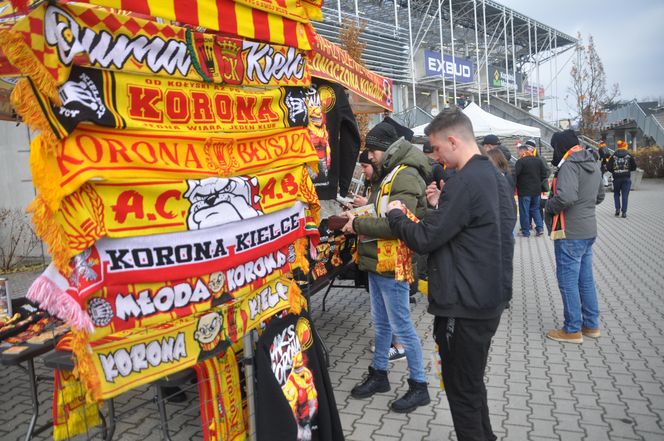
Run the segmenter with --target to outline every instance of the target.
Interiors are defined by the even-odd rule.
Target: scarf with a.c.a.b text
[[[305,165],[269,170],[249,176],[179,180],[127,180],[106,182],[90,181],[63,200],[58,211],[52,212],[42,197],[38,196],[30,206],[36,231],[48,246],[53,262],[64,272],[70,259],[90,247],[102,237],[118,238],[170,233],[210,228],[275,212],[293,205],[297,200],[306,204],[315,223],[319,221],[320,205]]]

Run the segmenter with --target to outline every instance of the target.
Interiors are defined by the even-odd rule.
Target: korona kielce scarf
[[[246,433],[244,421],[243,404],[237,360],[233,350],[228,348],[223,355],[212,357],[194,366],[197,376],[202,430],[204,441],[233,441],[246,439]]]
[[[31,144],[30,162],[33,181],[41,199],[46,202],[51,211],[57,211],[63,198],[75,191],[86,182],[92,179],[116,180],[129,179],[201,179],[211,177],[229,177],[253,174],[265,169],[307,164],[315,168],[317,157],[307,129],[298,128],[251,133],[213,134],[118,130],[82,125],[67,138],[52,145],[47,145],[41,136],[36,137]]]
[[[57,212],[53,213],[39,195],[31,205],[32,221],[39,236],[47,245],[53,260],[62,269],[72,257],[84,251],[103,237],[116,238],[142,236],[211,228],[275,212],[293,205],[297,200],[307,204],[314,222],[318,222],[320,209],[317,196],[306,167],[301,165],[270,170],[249,176],[179,180],[128,180],[104,182],[90,181],[78,190],[65,198]]]
[[[68,81],[57,88],[62,106],[57,106],[38,90],[32,79],[21,79],[12,93],[12,102],[17,112],[29,126],[40,131],[49,145],[70,135],[77,125],[84,122],[110,128],[204,133],[223,132],[248,132],[306,126],[307,118],[304,89],[297,87],[254,89],[239,88],[185,80],[180,87],[170,86],[168,80],[148,76],[78,67],[73,67]]]
[[[103,239],[71,260],[67,277],[63,276],[52,263],[35,281],[28,290],[28,298],[40,304],[43,308],[68,321],[77,320],[67,315],[76,313],[76,309],[62,304],[70,298],[76,300],[80,308],[88,296],[105,286],[111,286],[119,284],[161,282],[198,276],[235,267],[296,242],[300,238],[310,237],[315,248],[318,231],[315,224],[307,218],[305,205],[297,201],[294,206],[277,212],[261,216],[242,222],[236,222],[219,227],[185,232],[117,239]]]
[[[550,235],[550,239],[554,240],[565,239],[566,235],[565,230],[565,214],[563,210],[561,212],[553,215],[551,230]],[[578,145],[571,148],[566,152],[558,165],[558,171],[562,166],[570,154],[583,150]],[[552,196],[557,195],[557,185],[558,175],[557,172],[553,179],[552,186]]]
[[[8,59],[23,75],[31,77],[39,89],[55,103],[59,104],[56,88],[68,80],[70,66],[77,65],[148,75],[162,76],[162,80],[174,83],[182,79],[240,86],[308,86],[311,80],[304,51],[295,48],[267,43],[268,39],[260,37],[258,42],[194,31],[182,27],[169,25],[127,15],[114,14],[104,9],[77,4],[57,5],[44,3],[16,23],[10,31],[0,31],[0,43]],[[182,7],[192,10],[188,1]],[[298,42],[291,40],[289,46],[296,46]]]
[[[258,327],[264,320],[281,311],[301,311],[306,302],[295,282],[287,278],[280,278],[262,287],[258,290],[234,301],[203,312],[144,329],[120,332],[91,343],[84,340],[72,346],[77,359],[77,367],[81,373],[81,379],[94,400],[112,398],[126,391],[195,365],[228,349],[235,343],[240,342],[246,333]]]
[[[238,266],[196,277],[164,282],[121,284],[105,287],[89,296],[85,302],[86,306],[81,311],[83,325],[70,323],[70,326],[80,329],[94,330],[87,338],[92,342],[120,331],[144,328],[208,310],[254,291],[297,268],[301,268],[305,257],[305,248],[296,249],[296,245],[292,244],[279,250],[271,252]]]
[[[376,271],[381,273],[394,272],[396,281],[406,281],[410,284],[414,280],[412,264],[412,251],[406,246],[404,242],[398,239],[377,239],[377,258]],[[392,185],[398,174],[408,166],[402,165],[391,170],[382,180],[380,186],[376,201],[377,210],[376,211],[379,217],[385,217],[387,214],[387,206],[389,202]],[[410,210],[406,209],[405,214],[411,221],[420,222],[417,218]]]

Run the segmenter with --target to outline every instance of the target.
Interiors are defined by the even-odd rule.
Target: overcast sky
[[[608,84],[618,83],[621,91],[620,99],[625,100],[664,97],[664,1],[658,0],[496,0],[500,3],[572,36],[576,36],[577,32],[581,32],[586,43],[588,35],[592,35],[595,41],[597,51],[604,65]],[[568,80],[572,62],[561,72],[558,96],[566,94],[568,86],[561,83]],[[560,68],[569,57],[569,52],[558,60]]]

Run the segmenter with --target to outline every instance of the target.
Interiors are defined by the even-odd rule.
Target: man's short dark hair
[[[455,136],[467,139],[474,139],[474,135],[472,123],[469,117],[462,112],[459,108],[455,107],[455,108],[446,109],[441,112],[425,127],[424,132],[426,136],[444,131],[453,132]]]

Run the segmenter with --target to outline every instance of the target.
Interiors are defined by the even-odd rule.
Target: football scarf
[[[310,57],[310,70],[312,76],[337,83],[370,102],[389,111],[393,111],[392,80],[374,73],[351,58],[347,52],[316,33]],[[353,103],[355,108],[357,103]]]
[[[237,361],[233,350],[227,350],[223,355],[210,358],[193,366],[197,374],[202,429],[204,441],[233,441],[246,439],[246,433],[244,422],[241,388]]]
[[[73,4],[57,5],[45,3],[17,22],[11,30],[0,32],[0,43],[8,59],[23,75],[30,76],[42,92],[59,105],[56,88],[68,80],[70,66],[77,65],[169,78],[162,81],[175,85],[180,80],[203,81],[236,86],[307,86],[311,83],[305,53],[295,48],[262,42],[256,42],[200,32],[121,14],[114,14],[101,8]],[[190,2],[174,2],[182,4],[182,9],[191,10]],[[256,39],[270,41],[264,38]]]
[[[406,281],[411,284],[414,279],[412,265],[412,252],[400,239],[377,239],[377,257],[376,272],[383,273],[394,272],[396,281]],[[376,201],[376,211],[379,217],[386,217],[387,213],[387,206],[389,202],[392,185],[398,174],[408,166],[402,165],[391,170],[381,182]],[[405,213],[409,219],[419,222],[415,216],[406,208]]]
[[[264,320],[281,311],[292,309],[292,302],[296,301],[300,307],[305,301],[294,281],[286,278],[281,278],[234,302],[164,324],[136,330],[120,332],[86,345],[72,345],[78,362],[77,366],[81,371],[81,362],[85,365],[81,373],[81,378],[95,400],[112,398],[126,391],[195,365],[226,350],[234,343],[241,341],[246,333],[258,327]]]
[[[54,313],[65,320],[72,321],[77,317],[62,316],[62,309],[74,309],[62,304],[69,297],[76,299],[81,306],[89,295],[105,286],[132,283],[144,283],[183,279],[236,267],[266,254],[280,249],[306,236],[316,237],[318,233],[315,224],[306,217],[304,204],[298,202],[292,207],[245,221],[202,230],[118,239],[101,239],[92,247],[72,259],[64,273],[70,275],[66,278],[58,271],[53,263],[32,284],[28,293],[29,298],[48,310],[55,309]]]
[[[63,106],[55,106],[35,86],[33,80],[21,79],[12,93],[12,103],[27,124],[33,128],[42,130],[46,141],[51,144],[70,135],[77,125],[84,122],[111,128],[204,133],[223,132],[250,132],[308,125],[304,89],[295,87],[260,89],[253,90],[184,80],[179,87],[169,86],[170,81],[147,76],[77,67],[71,70],[70,79],[57,89]]]
[[[315,20],[323,12],[315,12],[322,7],[322,0],[304,0],[300,2],[289,0],[283,1],[259,0],[198,0],[184,2],[172,1],[149,2],[138,0],[87,0],[87,2],[121,9],[170,20],[227,34],[237,35],[258,40],[284,44],[306,50],[310,49],[314,31],[305,21],[302,10],[295,11],[298,2],[305,7],[307,16]],[[281,17],[275,14],[282,14],[287,17]]]
[[[54,390],[52,406],[53,436],[55,441],[67,440],[79,434],[86,433],[93,428],[101,424],[99,409],[97,403],[87,403],[85,389],[72,371],[56,370],[54,372]],[[61,350],[65,347],[70,347],[71,334],[63,337],[56,346],[56,350]]]
[[[553,215],[551,230],[550,235],[550,239],[555,240],[565,239],[566,235],[565,230],[565,214],[563,210],[559,213]],[[579,145],[573,147],[565,153],[558,165],[558,171],[560,169],[570,154],[583,150]],[[552,186],[552,197],[557,194],[557,177],[558,173],[557,172],[553,179]]]
[[[82,125],[67,138],[50,147],[40,135],[31,144],[30,161],[33,180],[40,196],[52,211],[57,211],[63,198],[75,191],[86,182],[93,179],[117,180],[130,179],[201,179],[213,177],[228,177],[253,174],[265,169],[304,164],[314,165],[318,160],[307,129],[298,128],[257,133],[211,134],[117,130]]]
[[[319,222],[320,205],[305,165],[271,170],[249,176],[179,180],[175,181],[157,180],[129,180],[106,182],[91,181],[63,200],[58,211],[53,213],[39,195],[31,205],[32,221],[39,236],[47,245],[53,260],[60,267],[103,237],[117,238],[143,236],[205,229],[240,221],[275,212],[291,206],[297,201],[306,203],[314,222]]]
[[[86,324],[77,328],[95,330],[88,336],[91,342],[120,331],[143,328],[167,322],[179,318],[205,311],[243,296],[302,266],[302,262],[306,257],[302,251],[296,251],[294,244],[259,257],[236,267],[199,276],[175,281],[117,285],[102,288],[86,299],[86,306],[82,313]]]

